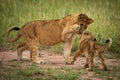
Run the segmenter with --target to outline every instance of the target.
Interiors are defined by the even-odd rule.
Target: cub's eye
[[[79,19],[83,19],[83,17],[81,16],[79,16]]]
[[[79,19],[84,19],[84,14],[80,14],[79,17]]]
[[[83,24],[80,24],[80,26],[83,26]]]

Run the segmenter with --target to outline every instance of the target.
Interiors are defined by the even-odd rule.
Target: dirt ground
[[[85,57],[81,57],[77,59],[77,61],[73,64],[75,65],[67,65],[65,62],[65,60],[62,54],[56,54],[48,50],[41,50],[39,51],[41,55],[40,59],[44,60],[44,61],[47,63],[43,65],[39,65],[43,67],[60,68],[71,68],[80,69],[84,69],[83,67],[85,63]],[[16,51],[9,50],[11,51],[6,51],[0,52],[0,60],[5,64],[11,64],[10,61],[15,60],[17,60],[15,61],[19,60],[19,56],[18,58],[17,53]],[[119,60],[115,59],[106,59],[106,62],[107,66],[119,66],[120,63]],[[94,75],[93,72],[88,72],[87,74],[82,76],[79,80],[84,80],[85,78],[89,78],[89,77]],[[23,54],[23,58],[24,58],[29,61],[30,60],[30,56],[29,51],[25,51]],[[102,69],[102,68],[99,63],[101,62],[97,59],[99,58],[95,58],[95,64],[98,68]],[[97,77],[93,77],[90,79],[95,80],[102,80],[104,79],[95,78]],[[111,69],[110,67],[109,69]]]
[[[59,54],[51,53],[51,51],[47,50],[44,50],[40,51],[40,58],[39,56],[40,60],[43,60],[47,63],[43,65],[40,65],[46,67],[49,65],[49,67],[58,67],[59,69],[59,67],[74,68],[78,68],[83,67],[83,66],[85,62],[85,58],[80,58],[76,61],[74,65],[66,65],[65,60],[62,54]],[[0,52],[0,57],[1,61],[5,64],[11,64],[9,62],[13,60],[19,60],[19,58],[16,51],[13,51],[9,50],[11,51]],[[30,60],[30,55],[29,51],[25,51],[24,53],[23,51],[23,59],[28,60]]]

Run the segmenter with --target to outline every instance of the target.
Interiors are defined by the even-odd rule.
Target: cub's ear
[[[96,37],[95,39],[94,37],[94,41],[97,41]]]
[[[94,22],[94,20],[90,18],[88,19],[87,20],[87,24],[90,24]]]

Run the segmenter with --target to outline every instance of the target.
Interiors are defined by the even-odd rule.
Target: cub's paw
[[[47,63],[43,60],[42,60],[36,59],[38,60],[33,60],[34,63],[39,64],[45,64]]]
[[[73,56],[69,57],[66,59],[66,64],[73,65],[74,63]]]
[[[43,60],[40,60],[36,63],[41,64],[46,64],[47,62]]]
[[[90,65],[86,64],[84,66],[85,70],[87,68],[89,68],[89,66]]]
[[[94,71],[93,70],[92,68],[86,68],[86,70],[90,71]]]
[[[82,34],[82,32],[80,32],[81,26],[77,25],[74,25],[74,29],[73,27],[74,32],[76,32],[78,34]]]

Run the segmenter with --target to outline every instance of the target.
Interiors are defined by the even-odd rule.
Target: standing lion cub
[[[107,71],[108,70],[105,64],[105,61],[102,55],[102,52],[111,46],[112,42],[112,40],[110,39],[106,40],[106,45],[105,46],[101,46],[96,40],[92,34],[93,33],[88,32],[84,32],[81,36],[81,38],[79,44],[78,50],[75,52],[73,56],[69,58],[69,60],[68,64],[73,64],[74,62],[75,60],[76,62],[77,57],[81,56],[79,55],[84,55],[86,58],[86,62],[84,67],[88,69],[89,70],[91,70],[94,65],[94,56],[97,54],[99,57],[101,62],[104,69],[105,70]]]
[[[90,24],[93,22],[93,19],[89,18],[86,14],[72,14],[70,15],[64,17],[64,18],[56,20],[38,20],[32,21],[24,25],[20,28],[16,27],[14,27],[8,30],[7,35],[7,41],[10,42],[14,42],[16,41],[22,36],[24,39],[25,40],[23,44],[21,44],[17,47],[17,51],[18,55],[20,58],[20,59],[22,58],[22,54],[25,49],[26,51],[26,49],[30,51],[31,56],[31,60],[35,63],[41,63],[41,60],[39,60],[37,51],[39,47],[39,45],[42,45],[51,46],[61,42],[64,42],[64,56],[66,60],[66,62],[67,62],[69,55],[70,57],[71,49],[74,38],[76,32],[81,34],[88,26]],[[18,32],[17,36],[13,39],[9,39],[9,35],[11,31],[13,31],[14,30],[18,30]]]

